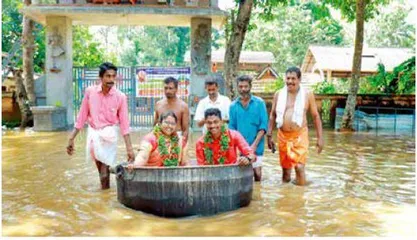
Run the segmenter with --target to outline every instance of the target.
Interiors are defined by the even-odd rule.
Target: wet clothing
[[[256,138],[258,132],[262,130],[266,132],[268,128],[268,116],[265,101],[257,96],[251,95],[248,105],[244,108],[240,101],[240,97],[233,101],[230,107],[229,117],[230,115],[229,124],[229,128],[233,130],[237,130],[245,139],[249,145],[252,145]],[[255,154],[258,156],[263,156],[264,153],[265,137],[262,137],[257,147]]]
[[[89,152],[94,154],[86,154],[87,160],[90,160],[91,156],[95,159],[109,166],[113,166],[116,162],[117,145],[118,135],[118,126],[107,126],[101,129],[96,130],[90,126],[87,131],[87,138],[86,147],[87,153]]]
[[[125,135],[129,133],[129,124],[127,103],[127,99],[126,95],[118,90],[113,86],[105,96],[102,91],[102,84],[87,87],[75,125],[75,128],[79,130],[83,128],[87,121],[89,125],[87,132],[87,140],[86,144],[87,152],[86,156],[88,161],[91,156],[95,159],[105,164],[110,166],[115,164],[116,160],[117,144],[119,129],[122,135]]]
[[[129,127],[128,108],[126,95],[114,87],[111,88],[108,94],[104,95],[102,91],[102,84],[88,87],[85,91],[85,95],[82,102],[75,126],[79,130],[83,128],[86,121],[93,128],[97,130],[107,126],[120,125],[120,131],[123,136],[129,133]]]
[[[278,128],[278,138],[277,136],[278,141],[280,161],[282,168],[288,169],[289,168],[293,168],[297,163],[305,164],[307,157],[309,144],[308,135],[308,127],[304,127],[299,130],[300,131],[285,132]]]

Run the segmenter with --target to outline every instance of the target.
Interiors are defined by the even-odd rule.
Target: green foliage
[[[19,121],[3,121],[2,119],[2,126],[4,126],[9,129],[15,128],[20,126],[21,124],[21,122]]]
[[[316,44],[331,45],[343,45],[345,41],[344,40],[343,27],[339,22],[334,19],[330,18],[324,18],[326,19],[322,19],[313,25],[313,29],[312,36],[313,40],[312,42]]]
[[[21,37],[22,31],[22,15],[18,11],[23,6],[22,2],[15,0],[3,0],[2,3],[2,52],[8,52],[12,47],[13,43],[17,41]]]
[[[171,29],[176,35],[178,39],[178,44],[177,42],[176,50],[173,54],[175,55],[175,63],[174,65],[180,66],[184,65],[184,55],[190,43],[190,32],[188,28],[180,27],[170,27]]]
[[[62,107],[62,102],[60,101],[56,101],[55,104],[56,107]]]
[[[415,32],[416,30],[414,25],[407,22],[406,20],[411,11],[412,7],[405,4],[396,3],[391,5],[387,8],[381,9],[382,12],[373,19],[369,21],[365,30],[365,40],[370,47],[397,47],[414,48],[415,44]]]
[[[366,93],[371,94],[386,93],[386,94],[395,92],[394,86],[391,86],[392,77],[389,75],[393,75],[385,71],[385,66],[382,64],[378,64],[378,67],[377,74],[366,78],[361,80],[360,89],[359,88],[359,93]]]
[[[300,66],[303,60],[309,45],[313,44],[328,45],[344,45],[344,33],[341,24],[334,19],[322,13],[314,13],[314,5],[305,5],[295,4],[284,7],[280,6],[274,8],[271,13],[272,18],[266,22],[263,14],[256,11],[252,14],[252,24],[259,26],[248,32],[242,49],[256,51],[269,51],[274,54],[276,61],[273,66],[278,72],[284,72],[288,66]]]
[[[183,27],[156,27],[147,26],[143,27],[119,27],[118,34],[119,41],[127,45],[121,56],[121,61],[123,65],[131,66],[135,65],[146,66],[184,66],[184,54],[189,49],[190,43],[190,29]]]
[[[84,66],[91,67],[99,65],[106,60],[116,62],[118,57],[114,54],[106,57],[103,49],[101,49],[99,42],[93,40],[93,35],[88,32],[88,27],[82,26],[74,26],[73,31],[73,54],[74,66]],[[9,52],[16,41],[22,37],[22,24],[23,16],[19,12],[19,10],[23,5],[21,1],[13,0],[6,0],[1,3],[3,8],[2,15],[2,52]],[[46,38],[45,34],[45,30],[42,25],[35,23],[34,39],[36,47],[34,53],[34,71],[40,73],[44,71],[46,46],[45,45]],[[20,60],[16,67],[22,67],[22,60]]]
[[[321,0],[320,2],[328,5],[340,10],[343,17],[345,17],[348,21],[353,22],[356,18],[356,0]],[[388,4],[391,1],[387,0],[365,0],[366,4],[365,9],[365,21],[367,21],[371,19],[376,15],[380,14],[379,6]]]
[[[15,0],[3,0],[2,3],[2,51],[7,52],[11,51],[14,43],[21,39],[22,35],[22,26],[23,16],[19,13],[19,9],[23,6],[23,2]],[[35,23],[35,29],[34,33],[35,45],[36,47],[34,53],[34,71],[39,73],[43,71],[45,63],[45,34],[42,25]],[[15,67],[22,68],[22,59],[19,59]],[[19,54],[21,57],[21,50]]]
[[[312,20],[314,21],[318,21],[324,18],[331,18],[331,15],[330,10],[325,4],[313,1],[308,1],[302,6],[304,10],[310,10],[311,12]]]
[[[337,93],[336,87],[332,82],[324,81],[313,86],[313,92],[317,94],[332,94]]]
[[[415,57],[412,57],[394,68],[392,72],[386,72],[385,66],[381,64],[378,65],[378,70],[377,74],[366,78],[362,80],[360,86],[359,93],[386,94],[415,94]]]
[[[100,43],[95,41],[87,26],[82,26],[78,25],[73,27],[73,65],[76,66],[91,67],[95,67],[99,65],[105,61],[105,55],[104,50],[100,47]],[[111,59],[108,60],[111,61]]]
[[[285,83],[282,77],[278,77],[273,83],[267,85],[265,89],[265,92],[275,92],[281,89],[285,86]]]
[[[359,86],[358,94],[415,94],[415,57],[412,57],[405,61],[393,69],[393,72],[387,72],[383,64],[379,64],[377,74],[365,78],[361,78]],[[313,90],[315,94],[337,94],[348,93],[348,83],[347,79],[341,79],[330,82],[324,81],[313,86]]]
[[[330,99],[324,99],[322,100],[321,115],[323,123],[328,124],[330,123],[330,109],[331,103]]]
[[[415,73],[416,67],[415,56],[412,57],[398,66],[393,70],[393,76],[398,77],[397,84],[397,88],[396,92],[399,94],[415,94]]]
[[[313,86],[312,88],[314,93],[317,94],[344,94],[348,93],[349,86],[348,84],[348,80],[346,79],[337,79],[330,81],[332,82],[326,81],[320,82]]]
[[[270,21],[274,19],[275,17],[274,10],[277,8],[282,8],[289,5],[293,5],[297,4],[295,1],[291,0],[290,1],[284,0],[254,0],[254,6],[252,6],[256,9],[261,10],[260,15],[261,18],[265,21]],[[240,1],[236,0],[234,1],[238,2]]]

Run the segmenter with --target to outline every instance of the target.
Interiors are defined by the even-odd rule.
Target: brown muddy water
[[[166,219],[126,208],[118,202],[114,176],[111,180],[111,190],[99,191],[99,181],[95,166],[90,162],[85,162],[85,131],[81,132],[76,140],[76,154],[72,157],[66,156],[65,149],[69,132],[47,133],[39,133],[28,130],[24,132],[14,131],[3,131],[2,143],[2,236],[9,236],[403,236],[416,237],[417,212],[415,205],[415,136],[386,136],[367,133],[345,134],[329,131],[324,132],[326,147],[321,155],[316,154],[312,145],[306,170],[309,186],[302,187],[281,183],[281,171],[276,156],[267,151],[263,166],[263,179],[261,183],[255,183],[253,197],[250,206],[234,211],[207,217],[196,217],[176,219]],[[136,148],[144,132],[134,132],[131,137]],[[119,139],[119,160],[123,161],[125,154],[123,140]],[[314,131],[310,131],[311,143],[315,143]],[[194,156],[192,147],[189,151],[190,158]],[[197,133],[190,138],[195,143]]]

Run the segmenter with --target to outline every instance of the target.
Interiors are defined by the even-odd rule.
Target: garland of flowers
[[[227,128],[225,124],[224,123],[221,127],[221,131],[220,144],[221,148],[220,148],[218,161],[221,165],[225,163],[227,150],[229,149],[230,138],[228,134],[227,133]],[[208,164],[212,165],[214,164],[213,153],[212,148],[211,150],[208,144],[213,143],[213,139],[212,135],[208,130],[204,138],[204,152],[205,158]]]
[[[178,166],[179,164],[179,153],[180,155],[179,139],[177,133],[175,133],[170,137],[166,136],[161,132],[161,128],[159,125],[155,125],[153,132],[157,140],[158,148],[160,156],[161,157],[163,162],[163,166],[171,167],[172,166]],[[170,145],[169,149],[167,148],[166,143],[166,138],[170,138]]]

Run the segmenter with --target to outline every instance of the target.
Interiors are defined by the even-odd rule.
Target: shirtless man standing
[[[168,111],[169,110],[174,112],[178,119],[177,124],[177,131],[180,131],[181,133],[183,144],[183,148],[185,147],[188,139],[189,127],[189,109],[187,103],[178,98],[176,94],[178,90],[178,80],[173,77],[167,77],[164,81],[164,91],[165,97],[157,102],[155,106],[155,111],[154,126],[158,123],[160,115]]]
[[[280,161],[283,171],[282,182],[291,182],[291,170],[295,167],[296,177],[296,184],[302,186],[306,184],[305,167],[309,143],[308,137],[307,116],[307,111],[309,111],[313,119],[316,131],[317,139],[316,147],[319,154],[322,150],[324,145],[322,135],[322,125],[315,101],[314,94],[300,86],[301,78],[301,72],[299,68],[295,67],[289,67],[286,71],[285,87],[275,93],[270,114],[267,136],[269,148],[275,151],[275,144],[272,138],[273,124],[277,123],[278,133],[277,139],[278,141]]]

